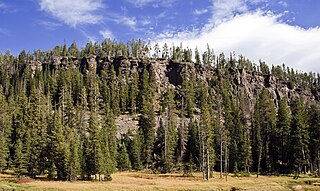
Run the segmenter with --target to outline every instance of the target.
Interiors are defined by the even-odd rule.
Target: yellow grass
[[[214,177],[208,181],[203,181],[200,173],[194,174],[194,177],[182,177],[181,174],[170,174],[166,175],[156,174],[148,174],[136,172],[120,172],[112,175],[113,180],[110,182],[82,181],[73,182],[51,181],[47,181],[33,180],[33,181],[21,184],[17,184],[11,183],[12,179],[9,175],[0,175],[0,190],[9,190],[15,188],[15,190],[67,190],[88,191],[97,190],[101,191],[106,190],[114,191],[127,190],[131,191],[168,190],[230,190],[234,189],[241,190],[264,191],[301,190],[320,190],[320,187],[305,184],[306,181],[310,180],[313,182],[320,182],[320,179],[310,178],[301,178],[298,180],[294,180],[290,177],[261,176],[257,179],[255,176],[247,177],[228,177],[228,181],[219,178],[219,174],[214,174]]]

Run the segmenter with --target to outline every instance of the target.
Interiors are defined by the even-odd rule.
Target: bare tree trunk
[[[221,120],[220,121],[221,114],[220,99],[218,99],[218,106],[219,104],[218,111],[219,109],[218,114],[219,115],[218,118],[219,129],[220,139],[220,177],[222,180],[223,176],[223,150],[223,131],[222,127]]]
[[[223,170],[223,166],[222,168],[223,164],[223,148],[222,135],[220,135],[220,178],[224,178],[222,176]]]
[[[206,179],[209,180],[210,172],[210,166],[209,159],[210,161],[209,154],[209,150],[207,147],[207,153],[206,151],[207,155],[207,162],[206,166],[207,164],[206,171],[206,177],[207,175]]]
[[[201,144],[202,146],[202,167],[203,175],[203,179],[206,179],[205,173],[206,175],[205,171],[206,173],[205,164],[205,158],[204,154],[205,150],[204,149],[204,144],[202,140]]]
[[[228,156],[227,149],[227,145],[225,142],[225,167],[224,165],[225,171],[225,176],[227,182],[228,179]]]
[[[320,175],[320,153],[318,150],[317,157],[317,169],[318,167],[317,171],[318,169],[318,175]]]
[[[260,146],[259,151],[258,163],[257,172],[257,179],[259,177],[260,169],[261,161],[262,149]]]

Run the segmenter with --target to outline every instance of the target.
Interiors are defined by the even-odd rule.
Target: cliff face
[[[160,96],[167,91],[168,88],[174,88],[179,95],[184,78],[188,79],[193,73],[198,80],[208,83],[214,79],[221,80],[219,73],[224,73],[223,78],[228,78],[230,89],[233,95],[238,97],[241,93],[244,102],[243,107],[243,111],[247,122],[250,123],[250,118],[253,111],[257,96],[264,88],[268,89],[276,107],[281,99],[285,98],[291,100],[298,98],[302,98],[307,103],[312,105],[319,104],[319,88],[314,90],[298,85],[291,87],[288,85],[288,81],[279,78],[271,74],[264,74],[261,72],[251,71],[235,68],[231,68],[218,71],[216,68],[210,68],[190,62],[175,62],[171,60],[159,59],[138,59],[133,57],[127,58],[120,56],[112,58],[108,57],[98,57],[93,55],[80,59],[64,57],[54,57],[50,63],[43,64],[50,64],[51,68],[58,69],[79,68],[84,74],[94,70],[98,73],[102,70],[110,70],[112,65],[117,73],[118,80],[123,79],[127,74],[130,80],[135,72],[141,73],[144,65],[146,65],[147,70],[153,70],[155,74],[156,84],[157,86],[154,104],[155,110],[159,112],[160,106]],[[119,131],[124,133],[129,128],[133,128],[137,127],[136,117],[124,114],[117,117],[116,121]],[[42,69],[41,63],[37,62],[30,62],[31,70]],[[199,117],[199,110],[195,108],[195,118]],[[217,91],[217,86],[213,84],[212,88]],[[187,120],[179,118],[178,121]],[[157,116],[158,123],[160,116]]]

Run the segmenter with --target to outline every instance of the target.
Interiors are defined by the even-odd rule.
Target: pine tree
[[[16,105],[17,109],[14,115],[13,120],[12,127],[13,125],[13,133],[11,137],[14,153],[14,161],[15,171],[17,172],[18,176],[27,174],[27,166],[29,162],[30,151],[31,143],[30,132],[27,127],[27,123],[29,115],[27,107],[27,99],[24,93],[20,93],[18,97],[18,100]]]
[[[262,132],[261,128],[261,124],[260,120],[261,116],[260,107],[261,107],[260,100],[257,96],[256,100],[256,104],[255,104],[253,121],[252,134],[252,155],[254,166],[257,172],[257,178],[259,177],[261,165],[262,151],[263,147],[261,132]]]
[[[118,154],[117,159],[118,169],[122,171],[132,170],[131,169],[131,164],[129,158],[129,157],[125,144],[124,145],[123,143],[119,145],[118,150]]]
[[[309,126],[310,124],[309,132],[310,138],[309,145],[311,164],[311,171],[315,172],[317,170],[315,169],[320,169],[320,138],[319,140],[320,134],[320,109],[315,106],[311,106],[309,113],[310,118],[309,119]],[[318,170],[318,174],[320,175],[320,173]]]
[[[209,180],[212,166],[211,167],[210,160],[211,162],[210,155],[211,157],[213,152],[214,154],[213,145],[213,125],[209,110],[209,102],[208,98],[209,94],[206,85],[203,85],[202,88],[203,88],[201,94],[202,95],[201,99],[202,103],[201,108],[201,113],[200,126],[201,126],[200,130],[200,134],[201,140],[200,138],[201,144],[201,156],[202,164],[203,178],[205,180]]]
[[[131,159],[132,169],[137,170],[142,170],[143,167],[142,162],[141,156],[142,148],[142,139],[141,137],[142,133],[139,129],[135,134],[132,141],[130,148],[131,152]]]
[[[28,165],[28,172],[30,176],[35,176],[44,172],[46,165],[47,165],[46,156],[47,139],[46,124],[43,108],[44,105],[43,98],[41,95],[41,90],[39,89],[32,88],[29,102],[29,106],[28,111],[30,115],[28,116],[30,117],[27,122],[27,126],[30,136],[33,140],[30,149],[30,153]]]
[[[110,76],[108,82],[110,89],[110,108],[112,108],[113,112],[114,115],[118,115],[120,112],[120,103],[119,90],[119,86],[117,80],[116,73],[114,69],[114,68],[113,64],[111,67]]]
[[[153,87],[152,81],[153,81],[151,77],[149,80],[149,76],[145,64],[144,66],[142,80],[140,93],[141,106],[140,111],[141,109],[141,114],[139,117],[138,125],[143,135],[142,138],[143,138],[142,157],[144,165],[148,168],[150,167],[152,160],[152,153],[154,145],[154,141],[155,129],[154,131],[155,123],[155,114],[152,101],[153,101],[152,96],[153,95],[151,87]]]
[[[274,137],[273,144],[280,147],[279,149],[279,153],[277,153],[277,156],[273,156],[275,161],[278,158],[281,162],[282,167],[281,172],[285,172],[288,167],[289,148],[290,140],[290,117],[288,105],[286,100],[282,99],[279,103],[279,106],[277,118],[277,122],[276,129],[280,132],[274,132],[276,133],[272,135],[278,135]]]
[[[165,97],[164,103],[164,107],[166,111],[165,115],[166,119],[164,123],[165,133],[165,140],[164,138],[165,144],[165,161],[166,171],[169,173],[174,164],[175,154],[175,150],[177,147],[177,140],[178,142],[177,135],[177,117],[175,113],[176,111],[176,107],[174,101],[174,91],[171,89],[169,89],[166,94]],[[180,154],[184,151],[180,150],[182,151],[177,153],[178,158],[178,154],[181,159],[182,155],[181,157]]]
[[[298,178],[301,171],[304,170],[306,171],[307,163],[309,159],[309,152],[308,143],[310,138],[309,136],[308,127],[306,122],[305,113],[306,112],[304,106],[303,102],[301,100],[297,99],[298,100],[293,100],[291,104],[292,118],[291,122],[290,141],[290,156],[289,161],[291,168],[295,170],[296,174],[295,178]]]
[[[117,144],[118,146],[117,139],[117,127],[115,126],[114,115],[107,102],[105,109],[105,117],[103,127],[104,130],[105,128],[105,133],[107,133],[108,137],[107,137],[109,149],[110,157],[110,167],[108,167],[108,169],[110,168],[110,171],[113,172],[116,170],[117,164],[116,158],[118,154],[117,149],[118,151]],[[106,150],[105,152],[107,152]]]
[[[66,167],[68,180],[72,181],[76,181],[77,179],[77,177],[80,172],[80,159],[79,148],[80,144],[79,135],[78,135],[76,130],[74,129],[70,132],[69,141],[69,156],[67,161],[68,166]]]
[[[0,115],[2,119],[1,118],[0,125],[0,172],[2,172],[2,171],[7,165],[9,154],[9,136],[11,133],[11,129],[10,131],[8,121],[10,121],[8,117],[8,109],[6,101],[4,96],[2,93],[1,84],[0,87]]]
[[[101,133],[101,146],[103,158],[103,171],[102,171],[105,176],[106,177],[110,177],[111,173],[113,172],[115,167],[113,166],[114,164],[114,156],[111,156],[109,142],[109,128],[106,124],[108,123],[104,123],[102,126]],[[104,117],[105,119],[103,120],[107,122],[107,117],[106,116]]]
[[[267,89],[263,89],[259,96],[259,108],[256,109],[258,109],[260,114],[259,113],[260,120],[256,119],[260,124],[260,134],[262,141],[263,149],[262,147],[261,164],[262,170],[271,172],[275,167],[275,164],[273,163],[272,154],[276,152],[277,148],[275,148],[275,146],[272,142],[272,135],[275,134],[276,122],[276,115],[274,102],[270,99],[270,94],[268,90]],[[260,145],[259,142],[258,145]]]
[[[200,162],[199,158],[200,152],[200,147],[198,130],[196,125],[192,119],[191,118],[188,127],[188,139],[186,147],[186,152],[184,156],[184,162],[188,165],[187,168],[189,168],[192,173],[193,169],[194,171],[193,166],[196,166],[198,170],[199,169],[201,160]]]
[[[120,105],[121,111],[123,114],[126,110],[127,108],[129,89],[128,91],[128,86],[127,82],[128,76],[127,71],[125,77],[125,78],[122,79],[120,83],[120,91],[119,95],[120,99]]]
[[[133,74],[133,78],[130,84],[129,97],[130,104],[129,102],[130,112],[131,114],[135,114],[136,113],[137,103],[137,98],[139,89],[138,88],[138,84],[139,76],[137,71],[136,70]]]
[[[101,148],[100,129],[97,116],[95,115],[97,114],[92,111],[91,110],[89,122],[89,127],[88,132],[89,130],[88,147],[88,151],[89,153],[87,162],[88,162],[89,171],[90,175],[94,175],[94,179],[100,181],[101,179],[101,175],[103,171],[103,156]]]
[[[159,125],[159,127],[157,128],[155,140],[154,149],[154,153],[155,159],[154,157],[155,163],[155,168],[157,169],[159,169],[164,172],[166,170],[161,168],[166,168],[165,163],[166,165],[166,134],[167,134],[162,118],[160,118]]]
[[[53,119],[51,126],[51,130],[50,135],[51,133],[51,141],[50,139],[51,145],[48,147],[52,147],[50,149],[52,153],[51,154],[57,173],[57,178],[60,180],[67,180],[66,163],[67,158],[66,157],[67,147],[65,138],[64,133],[64,128],[62,124],[62,114],[60,109],[59,109],[55,111]]]

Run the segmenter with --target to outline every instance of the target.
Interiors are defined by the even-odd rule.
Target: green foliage
[[[206,179],[211,177],[209,171],[220,170],[238,172],[260,171],[264,173],[286,173],[294,171],[315,171],[319,168],[319,130],[320,118],[318,104],[320,79],[320,74],[298,72],[285,66],[272,66],[271,71],[265,62],[259,61],[259,67],[243,56],[236,57],[234,52],[228,57],[223,54],[217,55],[208,47],[201,55],[198,49],[192,50],[181,45],[154,45],[155,54],[149,59],[151,44],[136,39],[126,43],[108,39],[99,44],[90,42],[84,47],[80,47],[74,42],[69,46],[62,44],[44,52],[37,50],[30,52],[23,51],[16,57],[8,51],[0,55],[0,171],[13,168],[18,176],[31,176],[46,175],[50,178],[74,181],[80,178],[110,179],[112,173],[118,170],[136,170],[151,169],[161,172],[167,172],[184,169],[187,174],[195,170],[203,171]],[[255,80],[263,76],[272,79],[270,88],[264,90]],[[121,125],[122,119],[138,123],[127,129]],[[305,104],[301,101],[292,100],[300,97],[296,95],[301,95],[308,100]],[[285,95],[282,89],[273,89],[287,85],[289,91]],[[174,78],[176,85],[163,83]],[[253,85],[249,88],[245,86],[246,81]],[[122,140],[117,140],[121,132]],[[194,54],[195,64],[191,63]]]
[[[292,169],[297,171],[301,171],[303,166],[306,165],[310,157],[310,154],[308,144],[310,138],[308,130],[308,125],[306,122],[306,112],[304,104],[301,99],[293,100],[291,104],[292,118],[291,123],[290,140],[290,144],[289,153],[290,151],[289,163]]]
[[[131,169],[131,164],[130,162],[128,153],[125,145],[123,144],[122,144],[118,146],[118,150],[117,163],[118,164],[117,168],[122,171],[132,170]]]

